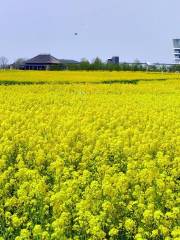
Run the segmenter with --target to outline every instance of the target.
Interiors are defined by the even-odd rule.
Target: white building
[[[173,44],[174,52],[173,50],[174,59],[176,64],[180,64],[180,39],[173,39]]]

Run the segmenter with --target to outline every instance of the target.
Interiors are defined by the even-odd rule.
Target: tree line
[[[137,60],[132,63],[122,63],[116,64],[112,63],[104,62],[99,58],[98,57],[93,61],[91,62],[85,59],[78,63],[71,63],[64,65],[63,64],[57,65],[52,65],[49,70],[60,70],[81,71],[95,71],[99,70],[106,71],[140,71],[159,72],[180,72],[180,66],[179,64],[175,65],[167,65],[153,64],[151,65],[144,63],[143,64],[138,61]]]
[[[180,64],[163,65],[161,64],[152,64],[152,65],[145,63],[141,63],[137,60],[136,60],[132,63],[121,63],[117,64],[106,62],[104,62],[98,57],[91,62],[86,59],[82,59],[79,63],[70,63],[54,65],[51,65],[49,70],[54,71],[62,70],[79,71],[94,71],[98,70],[107,71],[140,71],[159,72],[180,72]],[[13,64],[8,64],[9,60],[5,57],[4,56],[0,57],[0,69],[11,69],[9,68],[18,69],[23,65],[26,60],[27,59],[20,58],[16,60]]]

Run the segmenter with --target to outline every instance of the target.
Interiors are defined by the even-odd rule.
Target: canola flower
[[[64,85],[52,84],[20,86],[0,86],[0,240],[10,239],[21,240],[36,239],[103,240],[108,239],[115,240],[176,239],[180,239],[179,221],[180,217],[179,202],[179,182],[180,170],[179,166],[180,154],[180,87],[179,80],[171,79],[162,82],[158,81],[141,82],[137,85],[125,84],[77,84]]]
[[[47,83],[52,84],[57,84],[86,83],[116,83],[121,82],[125,83],[128,81],[135,83],[139,81],[155,81],[157,80],[162,82],[168,80],[180,80],[179,74],[175,73],[166,73],[162,72],[158,73],[143,72],[113,71],[112,72],[108,71],[37,71],[26,71],[10,70],[4,71],[0,70],[0,84],[6,84],[4,85],[15,84],[40,84]]]

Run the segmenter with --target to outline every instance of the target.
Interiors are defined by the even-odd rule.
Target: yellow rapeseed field
[[[95,83],[99,83],[103,82],[107,83],[112,81],[113,82],[123,81],[128,80],[146,80],[144,81],[151,80],[161,80],[174,79],[172,80],[179,79],[180,81],[180,75],[172,73],[161,73],[127,72],[118,72],[114,71],[110,72],[104,71],[88,71],[90,72],[84,71],[42,71],[15,71],[0,71],[0,84],[7,83],[44,83],[89,83],[87,82]]]
[[[180,169],[179,165],[180,155],[180,82],[178,74],[153,73],[110,72],[40,72],[0,71],[0,78],[0,240],[48,240],[52,239],[57,240],[147,240],[151,239],[180,240],[179,220],[180,216],[179,206],[180,202],[179,191]]]

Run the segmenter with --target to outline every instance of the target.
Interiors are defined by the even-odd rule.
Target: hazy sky
[[[172,43],[171,39],[175,37],[180,37],[180,0],[28,0],[0,0],[0,56],[4,55],[12,61],[19,57],[29,58],[40,53],[50,53],[58,58],[80,59],[84,57],[90,60],[97,56],[101,57],[104,60],[114,55],[119,55],[121,61],[133,61],[137,58],[142,61],[157,62],[173,62],[172,49]],[[77,37],[73,34],[77,32]]]

